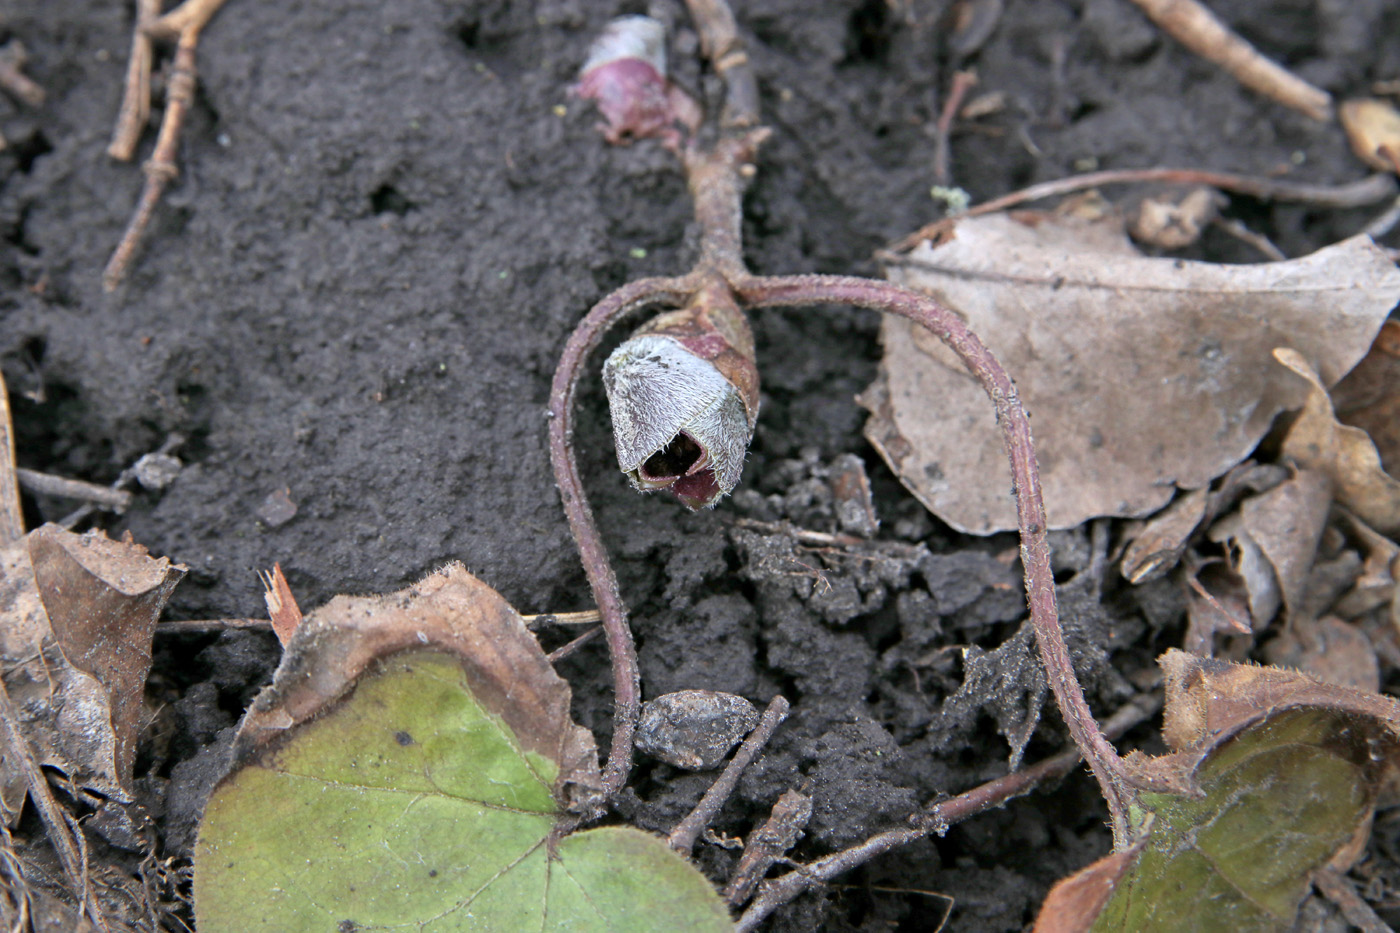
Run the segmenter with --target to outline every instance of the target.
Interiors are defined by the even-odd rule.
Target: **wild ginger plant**
[[[675,153],[685,174],[701,234],[698,261],[688,274],[631,281],[599,301],[571,334],[556,370],[549,403],[551,459],[563,504],[598,607],[610,652],[615,694],[613,741],[604,774],[605,794],[615,794],[627,783],[640,701],[638,665],[626,608],[580,479],[572,443],[575,396],[590,356],[613,326],[635,310],[656,309],[661,312],[614,352],[604,367],[620,468],[640,490],[670,489],[691,509],[711,506],[735,487],[758,413],[758,372],[745,312],[765,308],[842,304],[903,316],[925,328],[950,347],[987,392],[996,410],[1013,476],[1026,590],[1036,639],[1057,703],[1077,746],[1095,774],[1109,807],[1117,847],[1129,840],[1128,806],[1133,796],[1131,771],[1104,736],[1086,704],[1059,625],[1046,533],[1046,519],[1028,419],[1011,377],[957,315],[927,296],[879,280],[831,275],[754,276],[743,263],[742,192],[756,173],[757,152],[771,132],[760,122],[756,79],[730,11],[721,0],[687,0],[705,56],[725,91],[717,113],[709,113],[666,78],[661,27],[642,16],[614,21],[587,62],[575,93],[596,101],[607,122],[603,133],[610,142],[653,137]]]

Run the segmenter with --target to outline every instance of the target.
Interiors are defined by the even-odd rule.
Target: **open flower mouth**
[[[681,432],[664,447],[649,457],[637,470],[638,484],[647,489],[669,488],[688,508],[697,509],[713,504],[721,494],[718,482],[711,467],[708,452],[686,432]]]

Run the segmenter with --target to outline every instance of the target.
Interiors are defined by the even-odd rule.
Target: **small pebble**
[[[758,725],[760,714],[752,703],[737,695],[703,690],[685,690],[661,696],[643,704],[635,741],[636,748],[643,753],[679,768],[696,771],[709,770],[719,766],[733,747]]]

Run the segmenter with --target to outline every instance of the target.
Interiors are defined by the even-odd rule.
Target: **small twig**
[[[17,39],[12,39],[0,48],[0,88],[19,101],[35,109],[43,105],[46,93],[43,88],[24,74],[22,70],[28,59],[27,52],[22,42]]]
[[[127,92],[109,153],[118,158],[130,159],[144,119],[139,105],[127,107],[131,96],[145,91],[148,98],[150,37],[177,38],[176,50],[166,92],[166,107],[152,157],[142,166],[146,179],[136,208],[125,232],[104,270],[103,279],[104,289],[110,292],[121,282],[165,189],[178,175],[177,155],[179,136],[189,109],[193,104],[197,76],[195,54],[201,32],[226,0],[188,0],[165,16],[153,19],[159,12],[159,0],[138,0],[137,39],[133,40],[133,65],[128,74]],[[136,119],[134,139],[126,123]],[[147,61],[138,67],[138,61],[143,55]],[[141,35],[147,37],[144,47],[140,41]]]
[[[786,790],[773,806],[770,816],[761,827],[750,834],[740,858],[722,895],[731,906],[743,905],[751,896],[754,889],[776,861],[792,848],[810,820],[813,808],[811,798],[794,790]]]
[[[1068,774],[1082,758],[1076,747],[1021,770],[995,779],[954,797],[939,802],[920,814],[914,827],[877,834],[857,845],[814,861],[776,879],[763,883],[757,897],[736,923],[736,933],[752,931],[779,907],[803,893],[861,865],[879,855],[934,833],[941,833],[950,826],[1030,792],[1041,783]],[[1132,703],[1120,709],[1103,724],[1105,733],[1115,738],[1154,715],[1161,698],[1152,698],[1147,702]]]
[[[967,92],[977,84],[976,72],[960,70],[954,73],[952,84],[936,125],[934,143],[934,150],[932,172],[934,183],[941,186],[948,186],[951,182],[951,155],[950,138],[952,123],[961,106]]]
[[[1311,881],[1318,892],[1337,907],[1351,926],[1362,933],[1395,933],[1392,929],[1358,893],[1348,877],[1330,866],[1324,866],[1313,873]]]
[[[107,150],[109,156],[120,161],[130,161],[134,156],[142,132],[149,117],[150,101],[150,81],[153,58],[153,45],[147,29],[160,12],[160,0],[136,0],[136,20],[122,101],[112,139]]]
[[[1267,258],[1272,261],[1284,261],[1288,258],[1276,245],[1265,236],[1249,229],[1245,224],[1237,219],[1217,217],[1211,222],[1229,235],[1255,248]]]
[[[1261,200],[1306,203],[1322,208],[1343,209],[1367,206],[1397,195],[1397,182],[1391,174],[1377,173],[1358,181],[1336,186],[1315,185],[1233,174],[1195,170],[1157,167],[1153,168],[1109,170],[1087,173],[1033,185],[973,206],[960,216],[966,217],[998,212],[1027,203],[1108,185],[1153,182],[1194,186],[1203,185]],[[934,238],[949,221],[940,220],[919,230],[888,248],[888,252],[899,252],[911,248],[922,240]]]
[[[245,619],[228,618],[208,620],[181,620],[177,621],[161,620],[154,629],[156,635],[171,634],[199,634],[216,633],[229,629],[244,629],[262,631],[272,631],[272,622],[267,619]]]
[[[16,458],[11,414],[8,401],[8,393],[2,374],[0,374],[0,547],[18,541],[24,534],[24,524],[15,466]]]
[[[546,613],[527,615],[521,617],[528,628],[535,628],[547,625],[579,625],[594,624],[601,621],[601,614],[596,610],[585,610],[584,611],[557,613]]]
[[[567,657],[592,640],[603,631],[602,626],[595,626],[549,654],[547,658],[550,663],[554,664]]]
[[[108,510],[120,513],[129,507],[132,497],[131,492],[81,480],[65,478],[24,468],[16,468],[15,473],[22,487],[33,493],[89,502]]]
[[[684,856],[689,856],[697,839],[731,795],[745,769],[750,765],[770,739],[777,728],[786,718],[789,708],[788,701],[779,694],[772,699],[756,728],[750,733],[720,776],[705,793],[692,811],[674,827],[668,838],[670,847]]]
[[[152,37],[169,41],[174,40],[191,32],[199,33],[224,4],[228,0],[186,0],[175,9],[153,20],[145,28]]]
[[[166,188],[178,175],[176,159],[179,135],[188,109],[193,102],[196,77],[195,66],[196,32],[182,37],[176,51],[172,72],[168,83],[166,109],[152,157],[142,166],[146,179],[135,211],[121,240],[111,256],[103,274],[104,289],[113,291],[123,278],[158,203]]]
[[[701,39],[702,50],[724,82],[726,91],[726,98],[720,121],[720,129],[743,129],[759,125],[759,100],[756,79],[744,47],[737,33],[737,26],[731,10],[723,0],[688,0],[687,4],[692,20]]]
[[[1193,0],[1133,0],[1137,5],[1164,31],[1198,55],[1218,65],[1247,87],[1318,121],[1329,121],[1332,116],[1332,98],[1328,93],[1308,83],[1260,54],[1252,45],[1232,31],[1205,7]]]
[[[1370,236],[1374,239],[1379,239],[1389,233],[1400,221],[1400,198],[1397,198],[1387,209],[1368,224],[1362,232]]]

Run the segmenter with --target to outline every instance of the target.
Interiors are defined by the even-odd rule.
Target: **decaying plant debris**
[[[97,670],[90,706],[114,711],[76,756],[35,678],[33,652],[7,666],[25,711],[4,715],[12,802],[0,856],[0,910],[6,920],[81,929],[179,929],[192,922],[189,854],[207,792],[226,770],[234,726],[290,641],[284,666],[389,702],[458,663],[423,654],[355,678],[333,651],[315,658],[297,648],[350,603],[334,593],[396,593],[357,604],[404,612],[454,558],[535,617],[509,637],[573,683],[570,717],[613,749],[591,792],[538,801],[583,877],[579,846],[631,846],[617,822],[660,833],[632,855],[671,849],[694,859],[715,889],[683,911],[729,902],[741,929],[934,927],[997,930],[1086,922],[1091,913],[1037,909],[1047,889],[1119,844],[1112,870],[1074,877],[1127,892],[1100,919],[1132,929],[1167,899],[1130,869],[1176,847],[1195,775],[1241,748],[1183,733],[1183,695],[1210,721],[1200,685],[1244,659],[1308,671],[1306,714],[1265,689],[1268,714],[1228,727],[1243,737],[1335,718],[1384,745],[1400,650],[1392,420],[1394,183],[1388,174],[1386,122],[1347,101],[1393,98],[1383,12],[1328,10],[1306,24],[1220,4],[1216,14],[1335,97],[1348,132],[1267,102],[1162,36],[1125,1],[1065,5],[974,3],[790,8],[653,5],[671,72],[629,69],[624,81],[586,50],[618,8],[333,4],[266,10],[189,0],[156,29],[160,7],[0,11],[29,58],[0,74],[43,89],[0,112],[4,294],[0,350],[15,407],[23,500],[0,469],[9,540],[49,518],[109,529],[110,539],[35,530],[13,558],[42,576],[64,555],[133,554],[118,591],[142,604],[117,627],[140,644],[116,666],[63,635],[64,600],[52,598],[51,671]],[[908,495],[861,436],[854,395],[877,375],[874,317],[758,309],[742,351],[758,378],[741,389],[747,460],[711,484],[709,441],[650,452],[634,477],[718,508],[691,516],[660,497],[632,499],[609,459],[602,359],[619,344],[592,327],[629,302],[679,310],[782,302],[907,301],[878,280],[766,277],[787,270],[871,274],[874,247],[905,238],[897,256],[956,247],[983,223],[1032,226],[1055,244],[1064,213],[1122,215],[1153,262],[1286,291],[1280,272],[1341,251],[1313,286],[1340,299],[1294,316],[1306,326],[1345,309],[1362,268],[1376,287],[1339,346],[1258,311],[1248,352],[1222,354],[1206,377],[1277,388],[1246,391],[1226,407],[1259,423],[1199,475],[1135,470],[1140,502],[1084,511],[1113,519],[1029,522],[1039,605],[1029,621],[1016,539],[955,534]],[[1344,825],[1365,825],[1327,865],[1287,860],[1274,922],[1393,921],[1395,823],[1375,775],[1362,774]],[[101,158],[131,52],[152,67],[152,110],[185,125],[178,154],[139,104],[126,131],[153,155],[142,242],[119,290],[103,298],[101,269],[140,187],[133,171]],[[549,402],[557,463],[572,432],[577,460],[561,488],[577,529],[586,488],[602,539],[584,543],[601,612],[592,612],[543,463],[547,374],[584,307],[604,300],[566,356],[581,382]],[[1044,374],[1034,353],[1008,368],[1029,408],[1046,475],[1067,468],[1057,442],[1125,452],[1122,436],[1182,435],[1210,406],[1174,430],[1157,421],[1101,438],[1030,392]],[[636,702],[673,703],[697,689],[709,698],[653,750],[685,767],[631,754]],[[449,865],[407,819],[394,821],[394,870],[441,869],[421,886],[461,906]],[[1207,660],[1168,664],[1168,739],[1185,768],[1114,753],[1156,741],[1157,653],[1178,645]],[[885,435],[892,461],[923,462],[910,485],[941,480],[920,439]],[[1088,699],[1070,734],[1044,698],[1077,679]],[[418,725],[381,734],[385,762],[425,754]],[[684,730],[717,709],[733,729],[720,748],[698,745]],[[1047,679],[1033,631],[1049,634],[1058,605],[1065,653]],[[1069,744],[1087,737],[1117,816],[1105,808]],[[930,436],[971,454],[999,453],[991,441],[934,423]],[[274,774],[302,740],[282,730],[256,757]],[[123,531],[189,569],[171,595],[173,571],[120,538]],[[1321,742],[1323,769],[1381,761]],[[1008,474],[993,457],[987,501],[1005,511]],[[722,768],[712,767],[756,717],[730,694],[768,709]],[[1061,327],[1067,346],[1114,329],[1112,301],[1092,334]],[[336,923],[398,907],[371,894]],[[1325,118],[1326,102],[1304,86],[1292,104]],[[1059,210],[1028,202],[1101,187]],[[316,864],[356,870],[338,850],[316,851]],[[1156,359],[1178,334],[1160,313]],[[927,223],[971,195],[970,216]],[[157,593],[180,621],[155,624]],[[699,213],[688,235],[687,173]],[[219,922],[238,929],[244,897]]]

